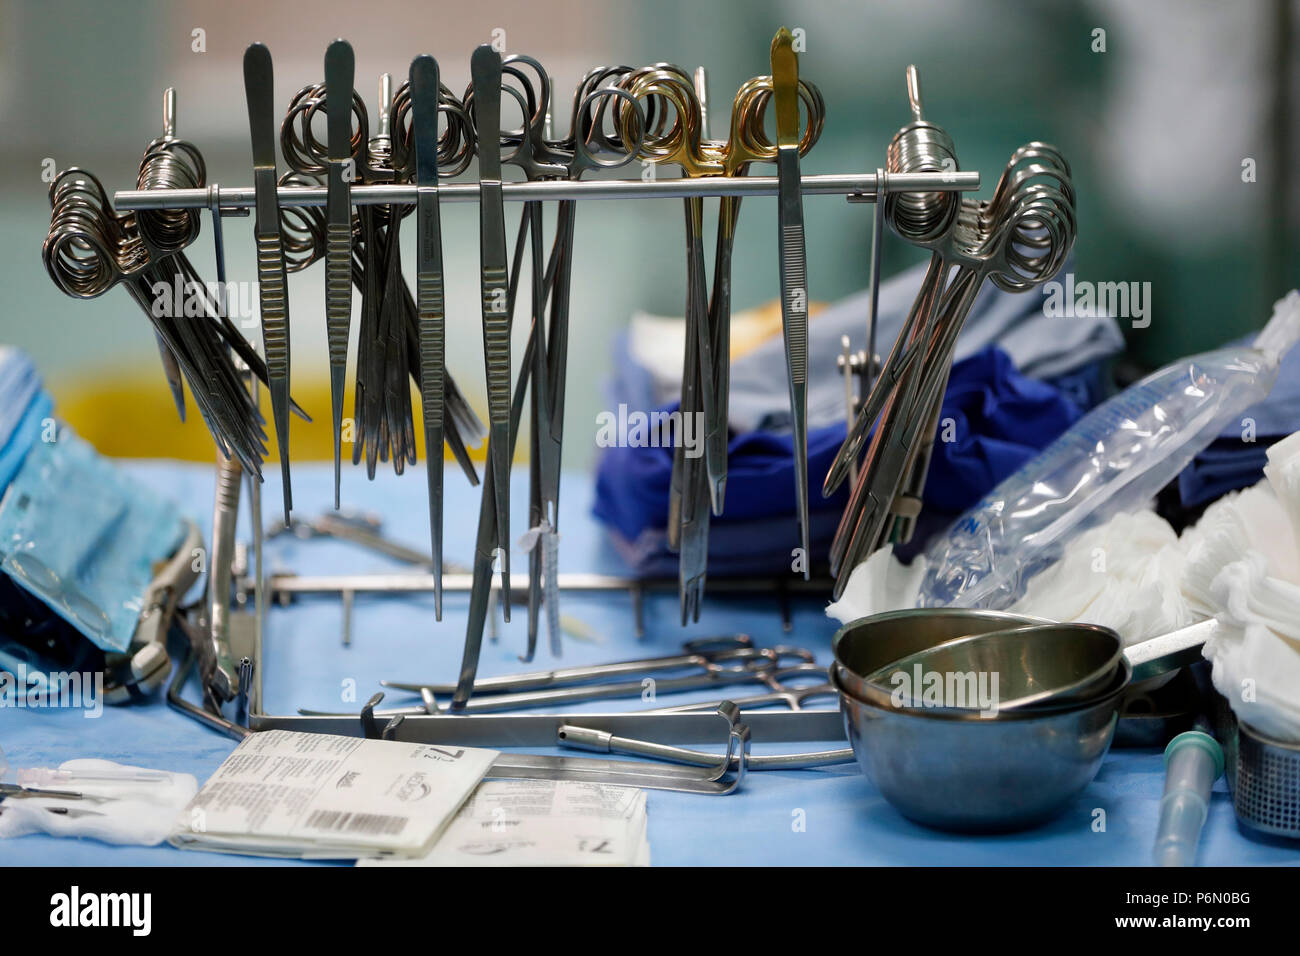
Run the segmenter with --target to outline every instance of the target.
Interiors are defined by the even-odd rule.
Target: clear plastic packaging
[[[994,489],[932,544],[926,554],[927,568],[918,599],[919,606],[948,606],[1004,609],[1023,595],[1027,581],[1060,557],[1064,545],[1080,532],[1121,513],[1140,509],[1246,408],[1267,396],[1276,378],[1281,357],[1300,337],[1300,293],[1293,291],[1275,305],[1273,316],[1251,347],[1226,348],[1183,359],[1166,366],[1094,409],[1039,455]]]

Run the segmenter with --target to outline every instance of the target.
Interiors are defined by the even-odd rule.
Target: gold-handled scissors
[[[703,501],[707,495],[714,513],[720,513],[725,498],[729,370],[730,275],[739,197],[722,199],[711,299],[707,292],[702,234],[703,199],[686,198],[687,263],[686,348],[684,357],[681,409],[682,422],[703,420],[703,468],[679,435],[675,442],[668,522],[668,543],[680,552],[679,576],[682,621],[698,620],[707,564],[709,512]],[[635,129],[628,111],[621,112],[623,137],[630,141],[637,133],[644,139],[640,154],[644,161],[678,165],[687,177],[743,175],[752,163],[776,161],[778,149],[765,132],[766,111],[774,93],[771,76],[758,76],[743,84],[733,101],[730,134],[725,143],[707,139],[700,92],[685,71],[669,64],[660,64],[630,73],[619,85],[645,104],[645,130]],[[824,102],[814,85],[800,81],[797,92],[807,119],[798,143],[798,153],[806,153],[817,142],[824,124]]]

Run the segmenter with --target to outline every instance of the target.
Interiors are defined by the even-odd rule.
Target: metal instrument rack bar
[[[777,177],[709,177],[690,179],[635,180],[547,181],[504,183],[502,189],[505,200],[517,202],[597,199],[601,200],[738,196],[776,196],[778,189]],[[801,177],[803,194],[847,196],[851,201],[872,201],[880,193],[904,192],[971,191],[980,188],[980,174],[976,171],[933,173],[895,173],[879,178],[876,172],[853,175],[808,175]],[[124,210],[211,208],[215,202],[223,211],[252,208],[255,198],[252,186],[188,189],[118,190],[114,196],[115,207]],[[350,193],[353,205],[415,204],[417,189],[413,184],[354,185]],[[281,207],[322,207],[326,204],[327,188],[280,186],[278,192]],[[441,202],[476,202],[480,196],[478,183],[451,183],[438,187]]]

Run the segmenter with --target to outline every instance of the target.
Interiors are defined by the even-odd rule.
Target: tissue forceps
[[[244,58],[244,75],[253,155],[256,208],[254,235],[256,244],[260,313],[273,417],[280,456],[285,518],[287,523],[292,507],[289,454],[289,371],[290,353],[286,266],[281,234],[276,171],[272,60],[266,45],[255,43],[247,48]]]
[[[793,428],[797,506],[805,581],[810,577],[810,544],[807,457],[807,359],[808,303],[806,256],[800,179],[798,68],[792,34],[783,26],[772,41],[771,54],[778,148],[779,198],[778,202],[781,304]]]
[[[333,430],[334,508],[340,508],[341,462],[341,437],[347,356],[352,303],[352,230],[351,181],[355,172],[351,116],[355,69],[353,50],[346,40],[339,39],[330,44],[326,52],[324,65],[326,95],[327,131],[326,282],[326,314]]]
[[[478,46],[470,59],[474,105],[473,115],[477,138],[480,191],[480,242],[481,303],[489,417],[488,472],[494,476],[491,487],[495,513],[496,544],[493,557],[499,561],[507,621],[509,617],[510,540],[509,535],[509,482],[511,451],[510,426],[511,388],[510,337],[511,315],[507,310],[509,275],[507,267],[504,210],[501,182],[500,102],[502,90],[502,58],[490,43]]]
[[[392,459],[398,474],[414,456],[414,437],[406,375],[411,371],[407,358],[411,343],[414,305],[402,279],[396,230],[398,221],[414,207],[359,206],[354,223],[342,186],[334,185],[334,209],[296,209],[280,214],[297,227],[291,245],[296,256],[292,271],[303,269],[322,254],[327,258],[327,305],[335,303],[331,339],[332,383],[346,367],[346,328],[343,323],[341,265],[348,261],[351,281],[362,292],[354,404],[358,427],[352,458],[355,465],[365,456],[368,476],[373,479],[378,461]],[[332,178],[345,185],[358,176],[364,183],[388,183],[396,180],[392,120],[395,109],[390,75],[381,76],[378,131],[372,139],[364,100],[336,75],[334,103],[351,101],[351,119],[331,108],[328,84],[307,85],[295,95],[281,125],[281,144],[288,167],[304,182]],[[323,108],[335,142],[320,142],[311,125]],[[337,44],[331,47],[337,72],[346,74],[346,55]],[[348,222],[348,240],[344,243],[343,222]],[[328,274],[332,258],[336,275]]]
[[[421,55],[412,60],[409,75],[412,120],[411,124],[417,187],[417,301],[419,313],[419,344],[422,416],[426,442],[426,468],[435,595],[435,619],[442,620],[443,468],[441,450],[444,438],[445,372],[445,315],[438,187],[437,127],[439,103],[439,74],[437,62],[429,55]]]

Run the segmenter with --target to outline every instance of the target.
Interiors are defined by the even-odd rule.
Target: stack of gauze
[[[1061,559],[1031,579],[1024,596],[1010,608],[1011,612],[1065,621],[1081,621],[1109,626],[1122,635],[1128,645],[1190,625],[1197,619],[1182,591],[1186,560],[1178,536],[1166,521],[1150,511],[1117,514],[1108,521],[1077,536],[1065,548]]]
[[[1260,733],[1284,742],[1300,743],[1300,546],[1300,431],[1270,448],[1265,482],[1220,500],[1208,509],[1194,531],[1187,532],[1187,572],[1183,586],[1189,603],[1199,616],[1216,616],[1220,624],[1203,651],[1212,664],[1212,681],[1240,719]]]

